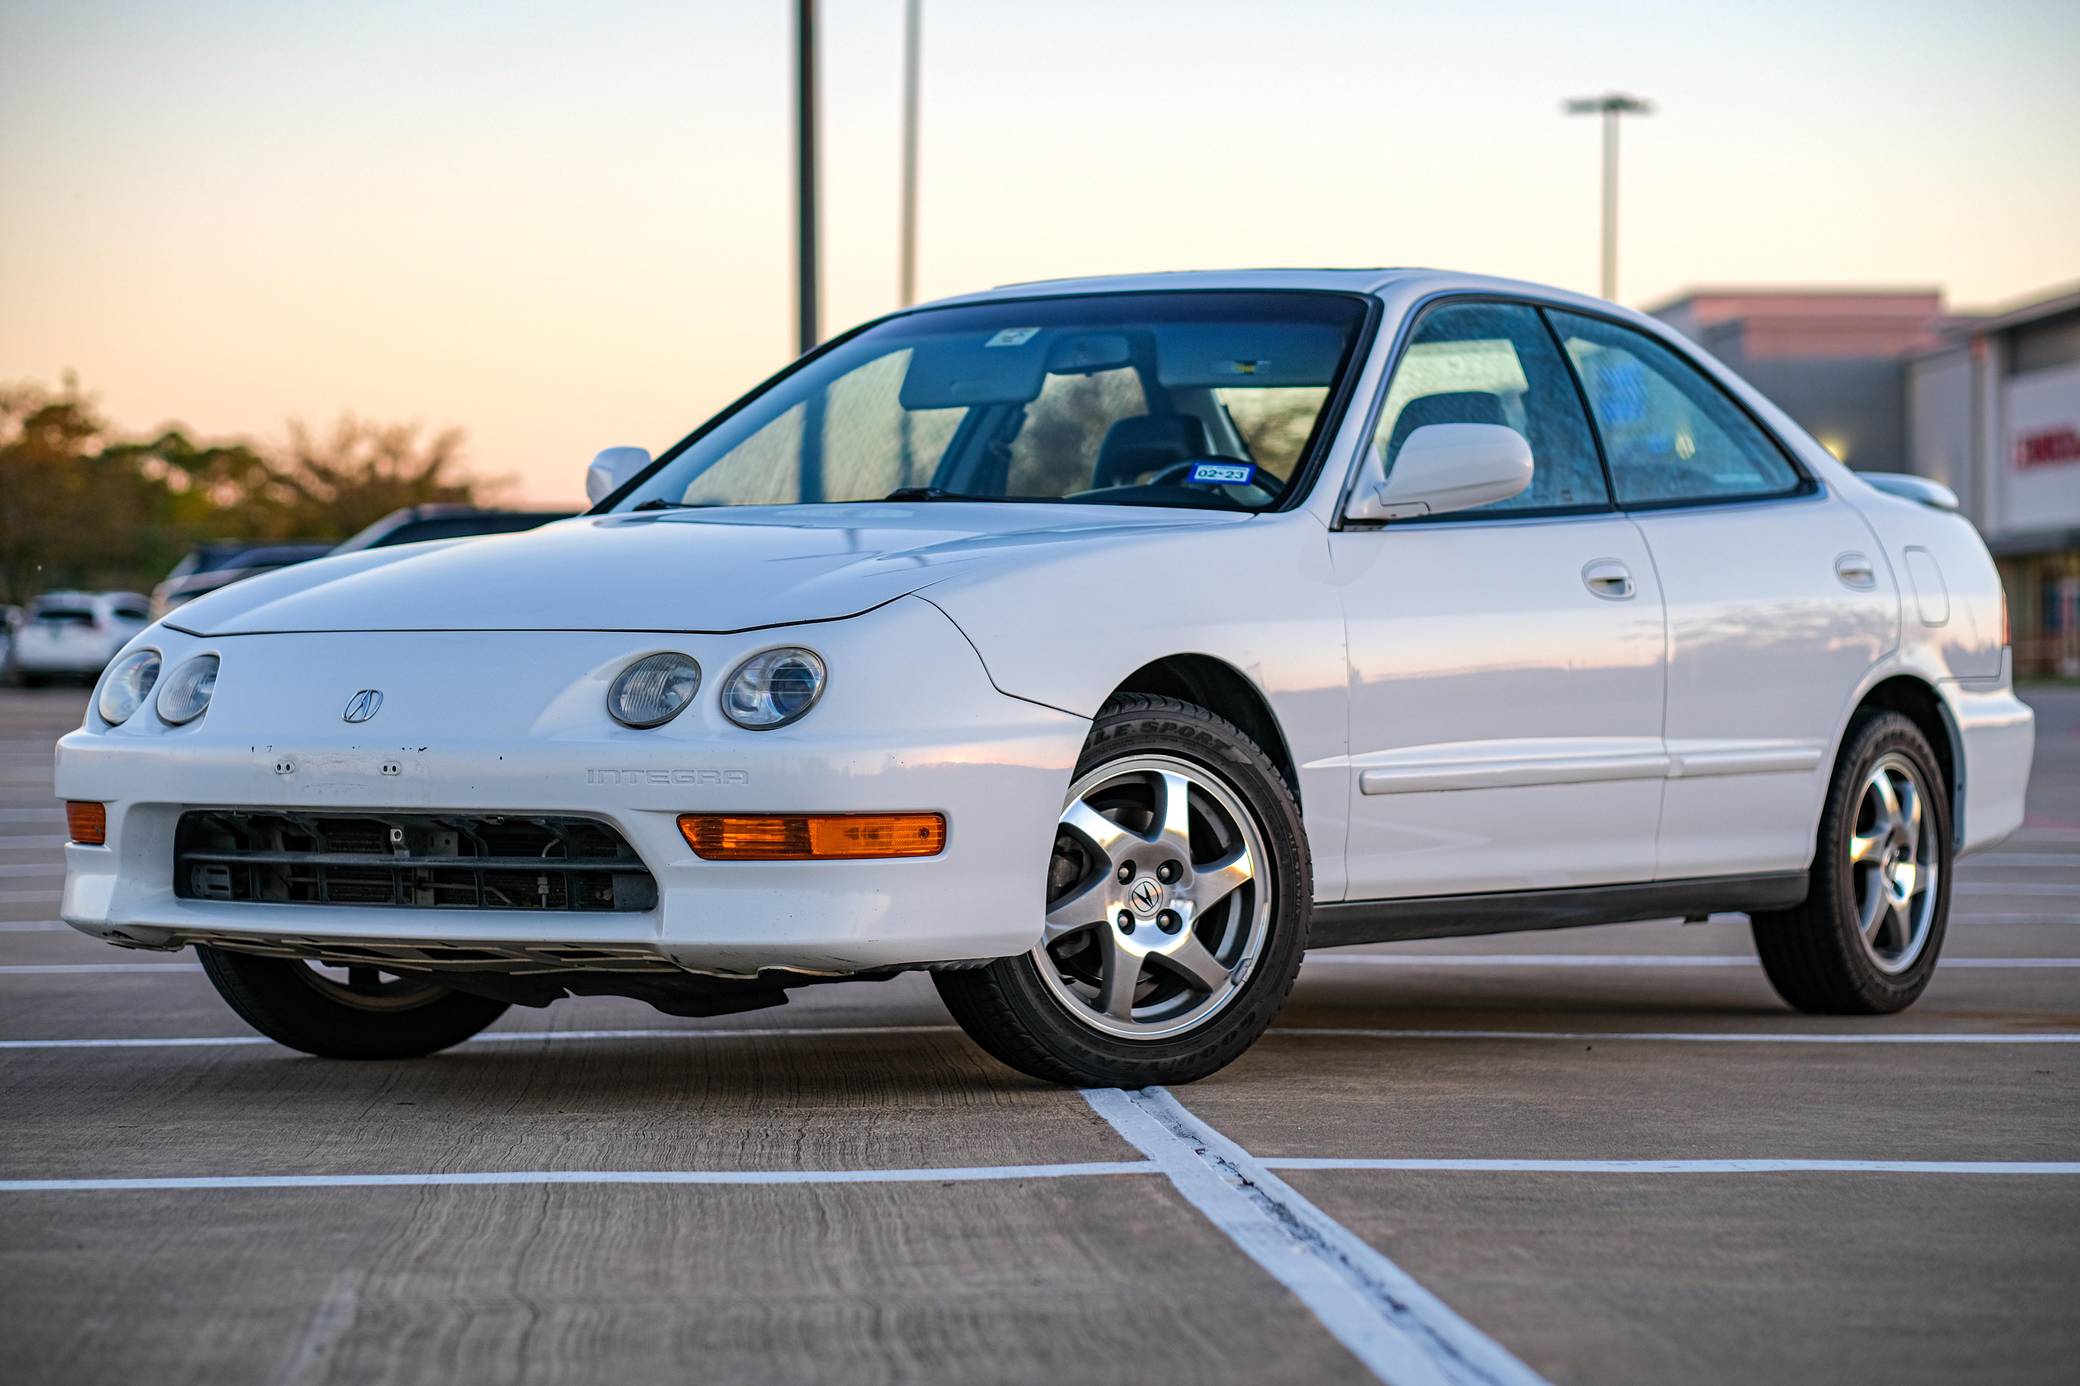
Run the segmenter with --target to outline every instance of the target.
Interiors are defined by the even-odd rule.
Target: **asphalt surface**
[[[1802,1017],[1775,1001],[1739,920],[1637,925],[1316,953],[1275,1031],[1228,1071],[1167,1098],[1053,1090],[1000,1068],[953,1031],[925,978],[812,990],[772,1012],[691,1022],[609,998],[514,1010],[484,1039],[418,1063],[339,1064],[293,1055],[249,1035],[185,956],[115,951],[54,924],[65,827],[50,794],[50,740],[79,719],[80,692],[0,692],[0,1372],[12,1383],[700,1382],[2071,1381],[2080,1350],[2080,691],[2035,690],[2040,745],[2026,828],[1960,867],[1943,967],[1917,1007],[1877,1021]]]

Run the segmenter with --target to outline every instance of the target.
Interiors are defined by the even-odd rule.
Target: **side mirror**
[[[599,452],[589,465],[586,476],[586,493],[589,503],[596,504],[619,488],[651,462],[651,455],[646,449],[635,447],[610,447]]]
[[[1533,459],[1528,441],[1515,430],[1498,424],[1428,424],[1409,433],[1396,457],[1391,476],[1383,476],[1383,462],[1377,449],[1368,447],[1364,473],[1345,510],[1349,519],[1378,521],[1412,518],[1464,510],[1517,496],[1529,486],[1533,475]]]

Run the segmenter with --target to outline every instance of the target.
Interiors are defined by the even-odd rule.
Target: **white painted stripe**
[[[2080,1175],[2080,1162],[1854,1160],[1834,1159],[1673,1159],[1669,1160],[1344,1158],[1327,1157],[1259,1157],[1267,1168],[1294,1170],[1391,1170],[1461,1172],[1650,1174],[1671,1173],[1732,1174],[1755,1173],[1892,1173],[1958,1175]]]
[[[46,890],[0,890],[0,903],[57,902],[61,893],[61,887],[56,886]]]
[[[202,972],[200,963],[83,963],[68,964],[0,965],[0,975],[76,974],[109,973],[125,974],[154,973],[172,974]]]
[[[58,932],[71,930],[71,926],[59,921],[0,921],[0,933]]]
[[[1966,896],[1999,896],[2071,898],[2080,894],[2080,885],[2069,883],[2037,882],[1977,882],[1963,881],[1953,885],[1953,897]]]
[[[765,1026],[602,1029],[547,1031],[488,1031],[469,1038],[463,1044],[512,1044],[643,1039],[677,1039],[716,1040],[762,1038],[784,1039],[956,1033],[957,1025],[895,1025],[796,1027]],[[0,1050],[190,1047],[194,1048],[272,1046],[274,1042],[259,1035],[224,1036],[0,1040]]]
[[[1755,955],[1671,954],[1536,954],[1532,953],[1490,954],[1315,954],[1308,955],[1305,966],[1332,965],[1475,968],[1494,967],[1576,968],[1759,968]],[[2080,968],[2080,957],[1942,957],[1938,969]]]
[[[288,1189],[450,1186],[575,1185],[728,1185],[926,1183],[1065,1178],[1157,1172],[1154,1165],[1144,1160],[977,1167],[829,1170],[514,1171],[315,1175],[284,1175],[0,1180],[0,1193]]]
[[[62,863],[42,862],[0,864],[0,878],[23,879],[46,878],[62,883],[66,868]]]
[[[1167,1175],[1175,1189],[1233,1242],[1303,1302],[1328,1331],[1381,1381],[1410,1386],[1544,1386],[1540,1377],[1421,1286],[1409,1274],[1341,1226],[1242,1149],[1188,1111],[1161,1087],[1131,1093],[1116,1089],[1089,1089],[1083,1095],[1090,1106]]]
[[[1430,1040],[1457,1040],[1746,1043],[1832,1045],[2047,1045],[2080,1044],[2080,1032],[2040,1033],[1928,1032],[1906,1033],[1885,1031],[1820,1033],[1766,1032],[1627,1032],[1442,1029],[1396,1029],[1341,1027],[1281,1026],[1268,1031],[1271,1036]]]
[[[2027,913],[2008,913],[1953,910],[1950,919],[1952,927],[1961,924],[2049,926],[2080,925],[2080,916]]]
[[[1277,1026],[1267,1033],[1279,1037],[1438,1040],[1587,1041],[1746,1043],[1834,1045],[2051,1045],[2080,1043],[2080,1033],[1886,1032],[1852,1033],[1716,1032],[1555,1032],[1551,1031]],[[553,1031],[490,1031],[470,1038],[462,1044],[512,1044],[664,1039],[812,1039],[841,1037],[957,1034],[957,1025],[903,1025],[590,1029]],[[0,1039],[0,1050],[262,1046],[273,1042],[256,1035],[50,1039]]]
[[[61,835],[16,835],[0,833],[0,851],[56,850],[65,846],[69,839]]]

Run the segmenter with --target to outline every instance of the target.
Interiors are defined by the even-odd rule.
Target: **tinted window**
[[[1423,317],[1395,370],[1374,438],[1389,474],[1406,439],[1423,425],[1446,423],[1504,424],[1522,434],[1531,445],[1534,462],[1532,485],[1515,497],[1462,513],[1571,509],[1608,506],[1608,490],[1580,402],[1562,360],[1536,310],[1521,305],[1470,303],[1436,308]]]
[[[1550,314],[1589,400],[1620,503],[1676,502],[1773,495],[1795,490],[1801,479],[1776,445],[1713,382],[1667,347],[1644,334],[1595,319],[1555,311]]]

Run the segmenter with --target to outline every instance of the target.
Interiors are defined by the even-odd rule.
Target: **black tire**
[[[1818,1014],[1883,1014],[1901,1011],[1919,997],[1933,974],[1945,933],[1954,849],[1951,833],[1949,789],[1926,737],[1910,719],[1896,712],[1873,709],[1858,713],[1849,727],[1824,804],[1806,901],[1788,910],[1754,914],[1750,925],[1756,949],[1772,985],[1784,1002],[1801,1011]],[[1881,968],[1865,949],[1858,926],[1854,875],[1847,858],[1865,780],[1888,754],[1906,759],[1928,791],[1922,795],[1923,812],[1932,817],[1936,864],[1933,911],[1925,941],[1911,963],[1895,973]]]
[[[1128,694],[1114,697],[1099,712],[1076,768],[1077,781],[1109,763],[1152,754],[1188,761],[1232,790],[1253,815],[1271,863],[1269,931],[1254,968],[1227,1003],[1195,1029],[1171,1038],[1129,1039],[1103,1033],[1077,1020],[1042,975],[1033,954],[996,960],[986,967],[936,972],[933,979],[952,1017],[975,1042],[1004,1063],[1036,1078],[1069,1085],[1130,1087],[1185,1083],[1209,1075],[1233,1061],[1265,1031],[1292,988],[1305,952],[1312,897],[1311,861],[1295,794],[1276,765],[1245,733],[1206,709],[1168,697]]]
[[[197,946],[204,971],[227,1003],[254,1029],[284,1046],[322,1057],[342,1059],[396,1059],[422,1057],[462,1042],[486,1028],[509,1008],[506,1002],[452,990],[436,983],[382,983],[388,994],[380,1004],[349,1002],[339,984],[324,985],[304,962]]]

